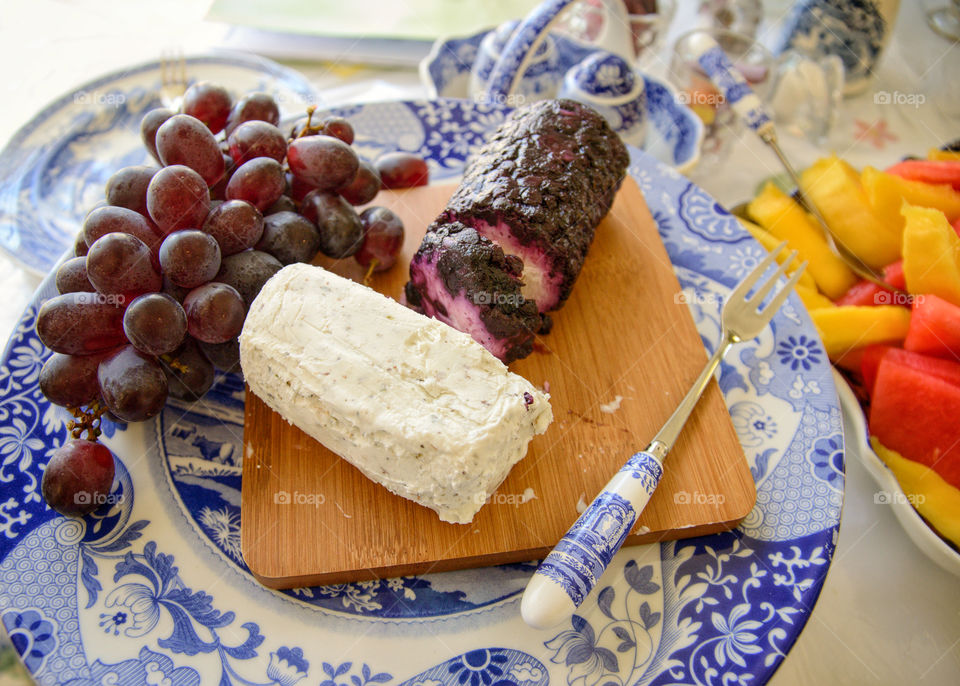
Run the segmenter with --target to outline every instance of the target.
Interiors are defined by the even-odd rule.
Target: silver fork
[[[188,84],[185,59],[182,52],[178,51],[174,54],[165,51],[161,58],[160,70],[161,74],[160,98],[163,107],[178,111]]]
[[[527,585],[521,604],[521,612],[526,623],[536,628],[548,628],[569,618],[598,581],[650,499],[662,476],[662,462],[674,444],[726,352],[734,344],[754,338],[762,332],[797,283],[807,264],[803,262],[780,289],[764,302],[798,255],[794,250],[765,281],[757,284],[785,246],[785,241],[771,251],[729,295],[721,313],[722,339],[701,373],[673,413],[647,447],[630,458],[591,503],[557,545],[542,562]]]

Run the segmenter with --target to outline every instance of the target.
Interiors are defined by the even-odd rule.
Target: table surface
[[[838,548],[818,603],[804,631],[771,682],[774,686],[809,684],[957,684],[960,678],[960,580],[935,566],[912,544],[887,506],[874,504],[875,485],[854,454],[847,459],[846,492]],[[4,105],[0,110],[0,146],[43,105],[91,78],[124,64],[157,58],[164,50],[202,51],[229,41],[230,28],[204,21],[208,3],[177,0],[162,2],[79,0],[70,4],[53,0],[7,0],[0,4],[0,62],[6,66],[0,89]],[[783,136],[783,146],[799,167],[832,150],[859,167],[869,164],[882,167],[907,154],[920,152],[960,137],[960,44],[940,39],[925,26],[924,12],[947,1],[902,2],[891,43],[883,56],[878,75],[866,94],[846,101],[826,146]],[[314,82],[333,103],[425,95],[414,69],[368,68],[341,63],[287,62]],[[731,205],[748,198],[761,180],[780,171],[772,154],[757,140],[743,136],[719,171],[692,173],[691,177],[722,203]],[[5,341],[40,279],[0,252],[0,338]],[[779,0],[764,2],[767,20],[761,28],[761,40],[768,36],[789,3]],[[919,105],[875,104],[873,94],[882,91],[923,96]],[[672,25],[671,36],[688,26],[695,2],[684,0]],[[4,667],[8,662],[0,656],[0,685],[22,682]],[[663,72],[664,64],[654,59],[649,70]]]

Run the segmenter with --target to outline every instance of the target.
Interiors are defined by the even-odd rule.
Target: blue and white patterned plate
[[[44,401],[36,380],[47,353],[33,331],[38,306],[55,291],[48,277],[23,316],[3,355],[0,381],[0,620],[38,683],[102,684],[261,684],[340,686],[503,686],[764,683],[798,636],[820,592],[836,543],[844,483],[841,417],[828,361],[801,303],[793,296],[758,340],[739,346],[722,367],[720,383],[757,484],[757,505],[740,527],[729,533],[622,549],[594,593],[568,625],[547,631],[530,630],[519,617],[519,599],[534,563],[278,592],[261,587],[245,568],[239,552],[243,385],[237,376],[224,376],[200,403],[171,402],[156,419],[122,429],[107,425],[104,440],[119,459],[115,490],[100,511],[82,520],[59,517],[44,506],[37,485],[51,450],[65,441],[68,414]],[[726,293],[763,256],[763,250],[704,192],[649,155],[633,149],[630,173],[642,188],[679,277],[686,302],[709,349],[719,339],[719,306]],[[336,110],[355,124],[361,151],[370,156],[394,148],[418,152],[429,159],[434,180],[461,174],[465,158],[507,112],[461,100],[374,103]],[[290,543],[332,547],[333,540]]]
[[[655,77],[637,72],[645,81],[647,130],[642,149],[651,156],[683,173],[689,172],[699,161],[704,132],[702,121],[686,106],[682,104],[673,88]],[[431,53],[420,63],[420,75],[431,97],[454,98],[468,98],[471,66],[474,62],[480,43],[488,32],[484,31],[467,37],[441,39],[434,43]],[[558,61],[557,69],[561,75],[588,56],[596,52],[598,48],[559,33],[551,33]]]
[[[154,61],[131,67],[94,79],[50,104],[16,132],[0,154],[0,246],[30,270],[44,276],[73,241],[86,213],[101,199],[108,176],[123,166],[152,163],[138,135],[142,114],[160,105],[161,63]],[[185,66],[190,81],[209,80],[223,85],[235,96],[254,90],[271,92],[285,115],[302,114],[308,104],[320,102],[315,89],[297,72],[261,57],[231,53],[186,57]]]

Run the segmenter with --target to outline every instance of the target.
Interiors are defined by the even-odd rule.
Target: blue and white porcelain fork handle
[[[722,334],[720,343],[687,393],[646,449],[632,456],[591,503],[557,545],[541,563],[526,587],[521,603],[521,613],[525,622],[536,628],[549,628],[570,617],[597,583],[656,490],[663,473],[662,462],[674,444],[730,345],[758,336],[785,300],[803,272],[806,263],[801,264],[784,286],[763,303],[797,255],[794,250],[762,283],[758,282],[785,246],[783,242],[757,265],[729,295],[721,313]]]

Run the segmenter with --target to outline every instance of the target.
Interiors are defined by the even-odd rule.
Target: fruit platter
[[[518,427],[503,438],[505,462],[523,454],[518,445],[545,428],[549,395],[566,391],[533,386],[498,361],[540,354],[531,335],[546,336],[551,324],[536,302],[575,303],[578,263],[565,257],[565,278],[539,280],[538,298],[520,297],[519,264],[488,237],[512,227],[518,254],[535,242],[503,207],[495,223],[482,218],[483,181],[467,161],[500,136],[522,147],[524,124],[506,107],[453,99],[377,103],[321,110],[310,106],[281,122],[281,103],[267,94],[196,81],[173,107],[147,107],[139,126],[147,155],[94,180],[102,197],[76,225],[75,244],[44,282],[5,348],[0,410],[9,421],[2,475],[12,496],[3,506],[6,536],[0,543],[2,618],[35,678],[43,683],[152,680],[158,670],[175,683],[435,683],[588,683],[769,678],[796,639],[819,593],[836,543],[843,489],[843,438],[830,368],[801,300],[793,295],[760,337],[724,364],[718,388],[757,490],[757,506],[730,532],[626,548],[616,556],[599,589],[565,625],[541,632],[522,624],[518,600],[536,562],[273,591],[256,582],[241,550],[244,380],[298,420],[285,388],[321,377],[313,360],[279,369],[276,355],[304,322],[324,322],[316,337],[335,347],[348,343],[347,312],[332,323],[310,316],[288,319],[283,302],[318,308],[323,298],[302,296],[304,284],[339,292],[365,314],[386,307],[362,283],[411,266],[396,257],[409,229],[377,197],[461,176],[480,190],[452,200],[438,230],[417,251],[406,303],[436,316],[428,327],[412,309],[370,337],[416,320],[415,348],[428,351],[456,328],[470,329],[454,342],[517,389],[498,406]],[[612,167],[588,190],[610,204],[619,182],[639,188],[680,288],[674,301],[709,348],[717,343],[722,299],[765,253],[760,244],[699,188],[653,156],[612,144],[601,158]],[[432,287],[440,279],[482,284],[493,275],[506,297],[473,298],[465,309]],[[335,395],[345,402],[338,424],[363,411],[376,418],[345,382],[310,406],[332,416]],[[433,491],[408,496],[452,519],[470,521],[472,514]],[[635,399],[596,386],[596,415],[614,422],[620,405]],[[587,126],[586,147],[602,125],[570,104],[558,115]],[[347,262],[357,278],[318,282],[319,266]],[[465,391],[440,375],[426,404]],[[286,542],[288,546],[350,546],[334,539]],[[295,503],[321,507],[323,493],[299,494]],[[493,498],[498,472],[476,493]],[[449,369],[467,374],[461,359],[447,359]],[[346,361],[336,372],[360,383]],[[570,135],[567,125],[545,137]],[[562,172],[541,173],[562,184]]]
[[[845,410],[854,416],[856,431],[849,439],[861,443],[863,458],[880,485],[879,499],[899,506],[898,517],[923,550],[947,570],[960,573],[960,483],[957,478],[957,382],[960,372],[960,306],[960,153],[949,145],[928,151],[923,158],[908,158],[881,170],[869,166],[859,171],[836,156],[821,158],[801,174],[802,189],[822,212],[835,238],[883,276],[879,284],[859,277],[829,248],[817,223],[789,194],[770,181],[740,211],[745,227],[766,246],[784,239],[810,259],[809,278],[797,288],[824,342],[825,351],[853,392],[844,392]]]

